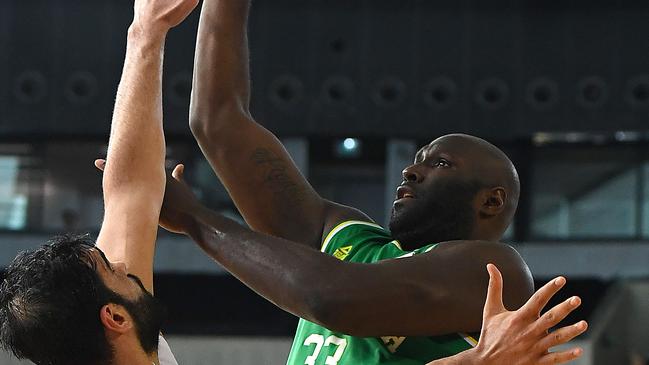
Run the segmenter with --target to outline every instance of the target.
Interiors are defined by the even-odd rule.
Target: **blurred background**
[[[250,20],[253,117],[280,136],[300,168],[324,197],[363,209],[378,222],[385,223],[402,170],[420,146],[445,133],[462,132],[480,136],[501,147],[515,163],[521,176],[522,194],[517,215],[505,238],[525,257],[539,285],[558,274],[568,276],[567,288],[557,301],[577,293],[584,299],[583,307],[567,320],[588,319],[592,326],[578,342],[587,351],[578,364],[646,364],[649,356],[649,129],[649,7],[647,1],[428,0],[255,0]],[[0,267],[6,266],[18,251],[40,245],[53,234],[65,231],[97,233],[102,217],[101,178],[92,161],[105,155],[113,102],[125,50],[125,31],[132,16],[130,0],[1,0],[0,5]],[[156,260],[156,294],[168,304],[170,316],[165,331],[180,364],[284,364],[298,319],[260,298],[203,255],[188,239],[161,231]],[[164,102],[169,165],[185,162],[187,179],[207,205],[240,220],[238,213],[196,146],[188,127],[188,109],[198,11],[168,37],[165,65]],[[2,353],[0,364],[18,363]]]

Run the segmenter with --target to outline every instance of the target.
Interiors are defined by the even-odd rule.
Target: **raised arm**
[[[97,244],[111,261],[124,261],[130,274],[138,276],[149,291],[153,291],[153,257],[160,210],[164,193],[165,179],[164,163],[165,145],[162,124],[162,98],[161,84],[164,41],[168,30],[181,22],[197,4],[198,0],[134,0],[134,19],[128,30],[127,47],[123,71],[116,98],[103,183],[105,213]]]
[[[270,132],[254,121],[249,111],[250,85],[248,65],[248,49],[246,32],[249,0],[204,0],[202,7],[196,50],[190,116],[190,127],[201,149],[216,173],[227,189],[234,202],[248,224],[255,230],[316,247],[320,245],[323,229],[343,219],[368,219],[356,210],[325,201],[314,190],[302,175],[278,139]]]

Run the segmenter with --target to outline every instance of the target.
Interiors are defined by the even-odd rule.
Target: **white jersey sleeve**
[[[158,354],[159,364],[162,365],[178,365],[178,364],[168,344],[162,335],[159,336]]]

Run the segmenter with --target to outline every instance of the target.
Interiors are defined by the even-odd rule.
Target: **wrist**
[[[163,44],[169,29],[159,26],[143,23],[135,19],[134,19],[128,29],[127,35],[127,39],[130,44],[134,43],[142,45],[152,45]]]
[[[488,363],[483,361],[484,360],[479,351],[475,348],[471,348],[458,354],[458,364],[465,365],[487,365]]]
[[[186,223],[184,229],[184,234],[193,239],[197,240],[201,238],[206,225],[205,221],[205,217],[209,214],[210,210],[204,206],[199,204],[194,208],[189,211],[192,213],[188,213]]]

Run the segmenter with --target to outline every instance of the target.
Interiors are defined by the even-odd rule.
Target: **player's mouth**
[[[401,203],[411,199],[415,199],[416,197],[413,191],[410,187],[403,185],[402,185],[397,188],[397,194],[396,199],[393,203]]]

